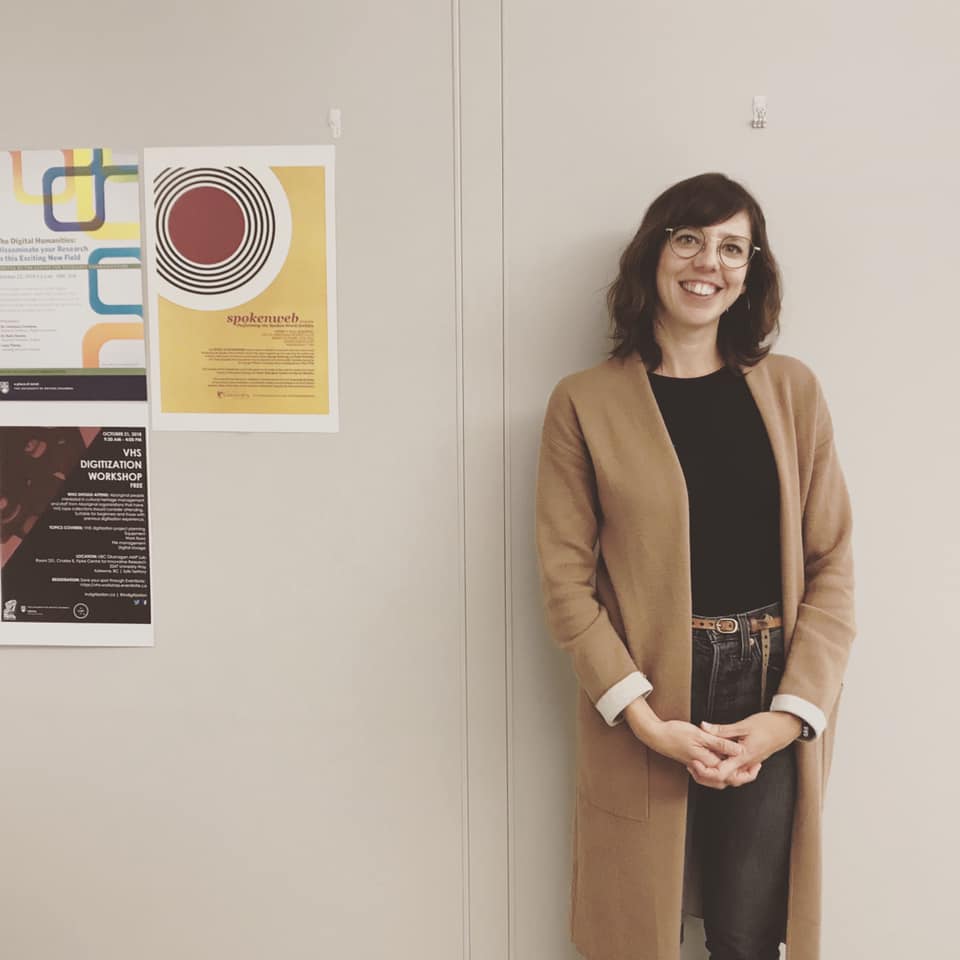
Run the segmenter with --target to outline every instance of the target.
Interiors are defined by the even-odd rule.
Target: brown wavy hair
[[[615,343],[609,354],[622,359],[639,352],[648,369],[656,369],[662,361],[662,351],[654,336],[654,316],[660,301],[657,293],[656,276],[660,255],[668,239],[666,227],[710,226],[724,221],[742,211],[747,213],[751,226],[752,242],[760,248],[746,268],[748,272],[746,290],[720,317],[716,344],[729,368],[739,373],[739,365],[752,366],[768,354],[773,344],[761,345],[770,334],[780,334],[781,277],[778,265],[770,249],[763,212],[755,199],[742,185],[720,173],[710,172],[682,180],[661,193],[648,207],[638,230],[620,257],[618,278],[609,286],[606,298],[612,326],[611,338]]]

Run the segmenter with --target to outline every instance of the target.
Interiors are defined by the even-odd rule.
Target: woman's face
[[[721,314],[731,306],[743,290],[749,266],[731,269],[724,265],[718,254],[718,243],[729,235],[751,239],[750,221],[746,212],[741,211],[722,223],[700,228],[706,241],[702,250],[693,257],[684,258],[674,253],[669,243],[664,244],[657,267],[657,289],[660,301],[658,320],[662,324],[696,327],[717,323]],[[700,284],[694,290],[684,289],[691,284]]]

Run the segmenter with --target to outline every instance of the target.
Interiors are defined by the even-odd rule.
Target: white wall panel
[[[331,106],[343,112],[343,136],[337,143],[338,287],[342,432],[329,436],[154,434],[151,446],[156,645],[152,650],[0,650],[0,770],[0,920],[4,955],[19,960],[199,958],[454,958],[463,951],[463,657],[454,234],[453,66],[451,4],[435,0],[406,3],[279,0],[257,8],[211,0],[148,7],[110,2],[82,6],[57,1],[5,17],[0,52],[6,79],[1,109],[3,146],[251,144],[332,142],[325,118]]]
[[[955,45],[960,19],[954,7],[929,0],[908,9],[858,2],[801,4],[632,2],[604,0],[591,6],[512,0],[504,11],[504,204],[510,489],[515,864],[515,960],[551,960],[576,954],[567,945],[569,825],[573,770],[573,672],[543,632],[530,528],[539,425],[548,393],[560,376],[601,360],[607,346],[603,292],[648,203],[673,181],[715,169],[744,182],[765,208],[772,245],[784,271],[783,332],[778,349],[809,362],[824,384],[854,505],[859,636],[851,662],[826,820],[824,958],[930,956],[942,953],[960,835],[951,827],[960,781],[937,747],[950,725],[960,635],[949,619],[960,585],[956,366],[960,337],[950,288],[955,270],[952,237],[960,208],[954,184],[960,149],[953,99],[960,75]],[[750,127],[753,95],[768,96],[768,128]],[[702,955],[688,941],[686,957]]]

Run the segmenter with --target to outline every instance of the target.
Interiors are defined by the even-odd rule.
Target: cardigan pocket
[[[577,743],[577,788],[582,798],[593,806],[619,817],[645,822],[649,817],[649,749],[636,738],[626,721],[610,728],[582,689],[579,693]]]

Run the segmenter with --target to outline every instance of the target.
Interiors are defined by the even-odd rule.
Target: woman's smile
[[[681,281],[680,286],[685,292],[698,299],[703,300],[708,300],[717,294],[722,288],[715,284],[702,281]]]

